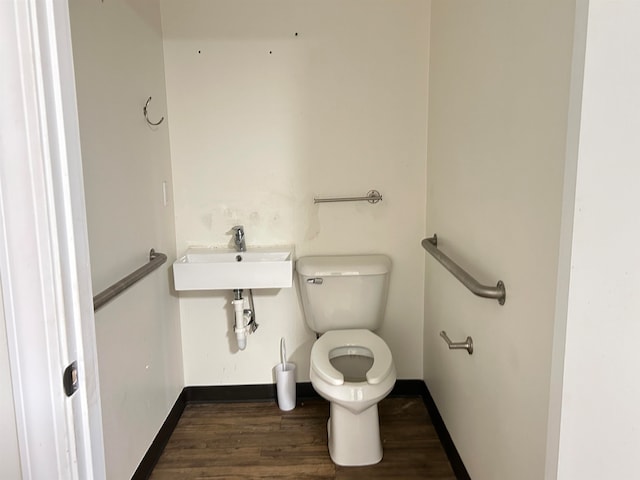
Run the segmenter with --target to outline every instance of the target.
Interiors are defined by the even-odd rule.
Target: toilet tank
[[[331,330],[360,328],[374,331],[380,327],[384,318],[387,296],[389,275],[391,268],[391,260],[386,255],[354,255],[350,256],[311,256],[298,258],[296,267],[305,319],[310,328],[318,334]]]

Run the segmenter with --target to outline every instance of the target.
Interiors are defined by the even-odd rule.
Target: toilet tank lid
[[[299,258],[296,263],[296,269],[299,274],[305,276],[345,276],[368,275],[379,275],[389,273],[391,269],[391,259],[385,255],[376,254],[374,255],[348,255],[326,256],[308,256]]]

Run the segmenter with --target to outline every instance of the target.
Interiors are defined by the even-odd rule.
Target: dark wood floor
[[[290,412],[281,412],[275,403],[216,403],[188,404],[162,455],[151,476],[151,480],[176,479],[297,479],[377,479],[386,478],[455,480],[453,472],[436,434],[421,398],[387,398],[380,403],[379,410],[384,452],[383,460],[377,465],[365,467],[340,467],[333,464],[327,450],[326,425],[329,414],[329,404],[323,400],[305,401]]]

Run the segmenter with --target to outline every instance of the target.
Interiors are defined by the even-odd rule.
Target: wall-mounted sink
[[[176,290],[214,290],[274,288],[287,288],[292,286],[293,268],[293,249],[289,247],[277,247],[275,248],[252,248],[245,252],[239,252],[228,249],[202,248],[191,248],[173,263],[174,285]]]

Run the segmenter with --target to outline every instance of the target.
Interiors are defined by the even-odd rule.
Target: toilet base
[[[379,425],[377,403],[357,415],[336,403],[330,402],[330,417],[327,424],[328,432],[328,446],[331,459],[336,464],[342,466],[360,466],[376,464],[381,461],[383,454]]]

